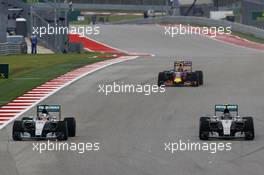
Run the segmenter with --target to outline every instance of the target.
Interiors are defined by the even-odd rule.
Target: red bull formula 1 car
[[[192,62],[190,61],[175,61],[174,64],[174,69],[165,71],[159,73],[158,78],[158,86],[191,86],[196,87],[200,85],[203,85],[203,72],[201,71],[192,71]]]

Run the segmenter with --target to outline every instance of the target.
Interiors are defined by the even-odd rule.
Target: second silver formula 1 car
[[[23,117],[22,120],[18,120],[14,121],[13,127],[13,131],[12,136],[13,136],[13,140],[18,141],[24,139],[50,139],[67,140],[69,136],[70,137],[74,137],[76,133],[76,121],[74,117],[63,118],[65,119],[63,121],[61,118],[61,109],[60,105],[41,105],[37,106],[37,116],[35,117]]]
[[[200,118],[199,136],[201,140],[206,140],[210,138],[241,138],[241,137],[246,139],[247,140],[253,140],[255,136],[253,118],[250,116],[244,117],[240,117],[238,114],[238,105],[232,105],[228,104],[228,105],[221,104],[219,105],[215,105],[215,113],[213,116],[203,117]]]

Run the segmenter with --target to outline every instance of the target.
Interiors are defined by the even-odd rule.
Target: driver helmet
[[[227,107],[224,111],[224,114],[230,114],[229,108],[228,110]]]
[[[183,71],[183,64],[181,64],[183,63],[179,64],[178,71]]]
[[[48,120],[49,118],[49,114],[47,110],[45,109],[43,109],[39,118],[41,119],[39,120]]]
[[[226,108],[223,113],[224,113],[224,116],[230,116],[230,112],[229,109]]]

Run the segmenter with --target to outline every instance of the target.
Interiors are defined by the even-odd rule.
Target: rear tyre
[[[159,72],[158,79],[158,86],[164,85],[164,84],[166,80],[166,76],[164,72]]]
[[[75,137],[76,133],[76,121],[74,117],[70,117],[66,118],[63,120],[67,122],[68,132],[68,136],[71,137]]]
[[[60,141],[64,141],[68,139],[68,131],[67,122],[65,121],[60,121],[58,122],[57,131],[57,139]]]
[[[199,85],[203,85],[203,72],[201,71],[195,71],[195,72],[197,75],[198,80],[199,84]]]
[[[21,134],[23,131],[22,125],[22,121],[14,121],[12,135],[14,141],[21,141],[22,139]]]
[[[200,121],[199,132],[199,138],[202,140],[208,140],[209,138],[210,129],[209,124],[209,117],[200,117]]]
[[[255,136],[254,129],[254,125],[253,118],[251,117],[243,117],[243,118],[245,121],[245,129],[244,127],[245,139],[248,140],[253,140]]]

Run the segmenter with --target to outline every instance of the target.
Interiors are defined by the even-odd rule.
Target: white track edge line
[[[7,121],[7,122],[0,126],[0,130],[2,129],[9,124],[31,109],[39,103],[46,99],[47,98],[51,96],[60,90],[76,81],[84,77],[97,71],[112,65],[117,64],[123,62],[124,62],[138,58],[139,56],[122,56],[118,58],[115,59],[121,59],[121,60],[118,60],[114,62],[111,62],[98,68],[95,68],[95,69],[83,74],[68,82],[54,91],[49,94],[46,95],[42,98],[34,103],[26,109],[22,111],[17,115],[12,118],[12,119]],[[123,60],[122,59],[123,57],[127,58]]]

